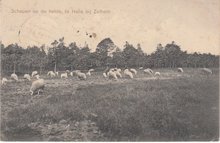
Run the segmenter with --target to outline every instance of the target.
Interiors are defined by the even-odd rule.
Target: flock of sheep
[[[119,78],[123,78],[122,77],[122,72],[124,76],[125,77],[132,79],[133,79],[136,74],[137,76],[137,70],[133,68],[128,69],[127,67],[123,72],[122,71],[120,68],[106,68],[103,73],[104,78],[107,79],[112,79],[117,81]],[[25,80],[32,81],[31,87],[30,89],[31,95],[35,94],[37,92],[39,95],[39,92],[43,90],[45,86],[45,82],[44,79],[40,78],[40,76],[37,71],[33,71],[31,75],[25,73],[22,80]],[[71,71],[67,70],[64,72],[60,73],[60,78],[63,79],[63,78],[67,80],[68,76],[78,76],[76,77],[80,80],[86,80],[87,78],[87,76],[91,76],[92,72],[96,71],[93,69],[91,69],[84,73],[79,70],[77,70]],[[148,68],[143,70],[143,66],[138,69],[143,71],[144,73],[149,75],[154,76],[155,76],[158,80],[161,75],[160,72],[154,72],[152,69]],[[6,85],[7,82],[12,81],[17,81],[19,80],[17,75],[14,73],[11,74],[11,78],[9,81],[6,77],[2,78],[2,85]],[[59,77],[59,72],[57,72],[49,71],[47,74],[50,78]],[[204,74],[208,75],[212,74],[212,70],[207,68],[202,68],[201,70]],[[182,68],[178,68],[177,71],[182,73],[184,72]]]

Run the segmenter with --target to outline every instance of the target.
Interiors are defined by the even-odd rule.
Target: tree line
[[[64,37],[53,41],[48,49],[43,45],[39,47],[37,46],[29,46],[26,48],[22,47],[17,44],[12,44],[5,46],[1,42],[1,74],[10,74],[14,72],[18,74],[30,73],[34,70],[41,72],[51,70],[56,71],[73,70],[77,69],[82,70],[87,70],[91,68],[99,69],[103,69],[107,67],[107,66],[112,67],[127,68],[125,67],[133,68],[137,68],[141,67],[148,68],[166,68],[187,67],[191,67],[195,68],[202,67],[219,67],[219,55],[205,54],[207,53],[202,54],[197,52],[191,53],[187,53],[187,51],[182,51],[179,45],[177,45],[174,41],[163,46],[159,44],[155,46],[155,51],[150,54],[145,53],[142,49],[140,43],[135,46],[126,41],[123,49],[116,46],[110,38],[103,39],[97,46],[96,50],[92,52],[88,45],[78,46],[75,41],[67,45],[64,42]]]

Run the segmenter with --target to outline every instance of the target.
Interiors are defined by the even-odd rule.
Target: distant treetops
[[[179,45],[178,45],[173,41],[169,43],[164,46],[160,43],[155,47],[155,51],[150,54],[144,53],[140,44],[134,46],[127,41],[125,43],[123,49],[118,47],[114,43],[110,38],[106,38],[99,42],[95,51],[92,53],[87,43],[86,45],[80,47],[75,42],[71,42],[68,46],[64,42],[64,37],[57,40],[54,40],[49,48],[47,48],[43,45],[39,47],[37,46],[30,46],[26,48],[22,47],[17,44],[11,44],[5,47],[1,42],[1,68],[3,73],[7,73],[16,71],[16,73],[29,73],[30,71],[37,70],[41,71],[48,70],[72,70],[77,69],[86,70],[92,68],[105,68],[106,66],[113,67],[130,67],[128,68],[137,67],[153,68],[182,67],[219,67],[219,55],[214,55],[207,53],[202,54],[197,52],[191,53],[187,53],[187,51],[182,51]]]

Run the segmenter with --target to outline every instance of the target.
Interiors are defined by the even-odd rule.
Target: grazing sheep
[[[137,73],[137,71],[135,69],[131,68],[130,70],[132,73],[136,75]]]
[[[153,70],[152,70],[148,68],[144,70],[144,74],[145,73],[152,75],[153,75]]]
[[[155,72],[155,76],[160,76],[160,72]]]
[[[108,78],[111,79],[113,78],[114,80],[118,80],[118,78],[114,70],[115,69],[110,69],[108,73],[107,74]]]
[[[122,70],[120,68],[116,68],[118,72],[121,72]]]
[[[91,76],[91,72],[89,70],[86,74],[87,76]]]
[[[115,71],[116,76],[120,78],[122,78],[122,76],[120,72],[119,71]]]
[[[110,70],[108,66],[104,71],[103,74],[104,78],[107,78],[109,76],[107,75]]]
[[[108,77],[106,73],[104,72],[103,74],[104,78],[107,78]]]
[[[72,70],[73,77],[74,75],[77,76],[77,72],[82,72],[79,70],[74,70],[73,72]]]
[[[87,73],[86,74],[86,75],[91,76],[91,72],[95,71],[93,70],[95,69],[89,69]]]
[[[157,77],[159,80],[160,75],[161,76],[160,72],[155,72],[156,79]]]
[[[153,75],[153,70],[149,68],[146,68],[152,73]]]
[[[86,74],[81,72],[82,71],[77,70],[76,73],[77,77],[81,80],[86,80]]]
[[[125,76],[127,76],[131,78],[132,80],[133,78],[133,76],[132,72],[131,72],[127,69],[125,69],[124,72]]]
[[[31,75],[33,77],[39,73],[37,71],[33,71]]]
[[[73,76],[73,72],[70,72],[70,76]]]
[[[203,74],[207,75],[207,76],[212,74],[212,70],[208,68],[202,68],[201,70]]]
[[[31,78],[29,74],[24,74],[24,79],[27,79],[29,82],[31,79]]]
[[[51,77],[51,78],[56,76],[56,74],[52,71],[50,71],[46,74]]]
[[[2,85],[6,85],[7,80],[8,82],[7,78],[2,78],[2,82],[1,80]]]
[[[18,76],[14,73],[12,74],[11,75],[11,79],[14,79],[12,80],[18,81]]]
[[[144,73],[152,75],[152,74],[147,68],[146,70],[145,68]]]
[[[141,70],[144,68],[142,67],[138,68]]]
[[[48,71],[47,75],[49,76],[51,73],[52,72],[54,71]]]
[[[57,75],[53,72],[51,72],[50,77],[55,77]]]
[[[90,72],[94,72],[96,70],[92,69],[89,69]]]
[[[68,77],[67,73],[62,73],[61,76],[61,78],[68,78]]]
[[[33,95],[37,90],[39,96],[40,89],[41,90],[43,90],[45,86],[45,84],[44,79],[40,79],[33,81],[30,89],[31,95]]]
[[[182,68],[178,68],[177,71],[183,73],[184,72]]]
[[[122,76],[120,72],[121,72],[121,69],[115,68],[114,71],[117,77],[120,78],[118,77],[122,78]]]

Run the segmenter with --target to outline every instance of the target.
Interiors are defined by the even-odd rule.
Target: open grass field
[[[11,82],[6,85],[1,86],[1,140],[10,141],[77,141],[190,141],[205,141],[218,140],[219,136],[219,69],[213,69],[213,74],[208,77],[200,73],[198,69],[184,69],[184,73],[178,73],[173,69],[155,69],[161,72],[161,78],[157,79],[145,74],[140,70],[133,80],[124,78],[117,81],[105,80],[100,72],[95,72],[85,81],[81,81],[74,77],[66,79],[56,78],[52,79],[42,76],[47,82],[44,92],[39,95],[31,96],[29,90],[32,83],[27,81]]]

